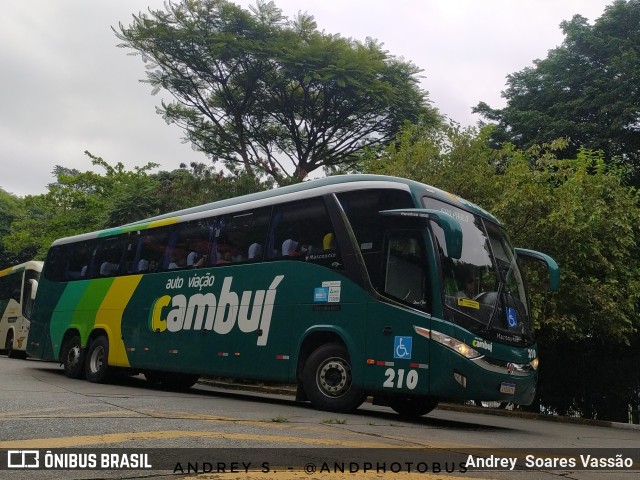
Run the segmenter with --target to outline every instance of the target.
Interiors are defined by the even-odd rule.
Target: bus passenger
[[[203,250],[207,251],[201,247],[203,246],[195,242],[190,241],[187,243],[191,245],[191,250],[187,257],[186,262],[187,267],[198,268],[202,267],[206,265],[208,256],[202,253],[202,249]]]
[[[260,260],[262,257],[262,245],[256,242],[254,242],[249,246],[248,251],[248,259],[251,260]]]
[[[100,276],[111,276],[117,273],[119,266],[117,263],[113,263],[108,261],[106,261],[101,264],[100,271]]]
[[[331,251],[335,249],[335,238],[334,234],[330,232],[326,234],[323,238],[323,243],[322,241],[324,251]]]
[[[463,288],[456,293],[456,298],[473,298],[476,296],[477,292],[476,280],[473,276],[469,276],[464,278],[463,283]]]
[[[186,261],[183,254],[182,250],[175,249],[172,253],[172,261],[169,263],[168,268],[169,270],[174,269],[184,268],[186,264]]]
[[[220,237],[216,244],[216,264],[224,264],[231,263],[232,259],[231,252],[231,246],[228,240],[224,237]]]
[[[282,247],[282,257],[294,257],[299,255],[298,250],[299,242],[296,241],[290,238],[288,238],[283,242]]]

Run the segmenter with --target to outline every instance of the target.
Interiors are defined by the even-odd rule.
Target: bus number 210
[[[406,379],[405,377],[405,369],[394,370],[393,368],[388,368],[385,372],[386,379],[382,386],[385,388],[396,388],[400,389],[405,387],[410,390],[414,390],[418,383],[418,372],[415,370],[409,370],[406,374]]]

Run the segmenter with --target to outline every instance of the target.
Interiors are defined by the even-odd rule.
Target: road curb
[[[558,416],[538,414],[533,412],[525,412],[517,410],[509,410],[448,403],[439,403],[437,410],[451,411],[508,417],[546,421],[550,422],[594,426],[640,431],[640,425],[599,420],[586,419],[574,417]],[[228,380],[224,380],[207,378],[201,378],[199,383],[223,389],[231,390],[273,394],[278,395],[291,395],[295,396],[296,392],[295,386],[287,385],[271,385],[240,383]]]

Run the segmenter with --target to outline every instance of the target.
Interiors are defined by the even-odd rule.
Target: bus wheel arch
[[[302,384],[305,394],[315,408],[322,410],[344,413],[351,412],[359,407],[366,397],[363,391],[353,384],[352,369],[349,353],[344,343],[335,341],[318,346],[312,351],[303,363],[302,374]]]
[[[109,379],[111,371],[108,363],[109,347],[109,340],[106,332],[102,330],[97,330],[91,333],[86,351],[85,366],[85,378],[92,383],[104,383]]]
[[[60,351],[59,362],[63,365],[65,374],[68,378],[77,379],[83,378],[84,374],[85,351],[82,347],[80,333],[76,330],[70,330],[65,333]]]
[[[303,379],[303,372],[309,356],[316,350],[323,345],[331,343],[336,343],[345,346],[343,339],[336,333],[331,331],[316,331],[308,334],[304,339],[299,349],[297,363],[296,378],[299,384]]]

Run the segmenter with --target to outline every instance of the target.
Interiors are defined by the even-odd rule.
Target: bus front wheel
[[[61,355],[61,361],[64,367],[64,372],[67,377],[73,379],[80,379],[84,374],[84,351],[81,346],[81,341],[79,336],[75,335],[68,338],[63,345]]]
[[[85,362],[85,376],[87,380],[93,383],[103,383],[108,379],[110,371],[108,364],[108,354],[109,348],[108,339],[103,336],[99,336],[92,341],[89,346]]]
[[[353,384],[352,374],[348,351],[340,344],[332,343],[320,347],[311,353],[304,367],[302,377],[303,387],[308,398],[314,407],[322,410],[345,413],[353,411],[361,405],[365,398],[365,394]]]

